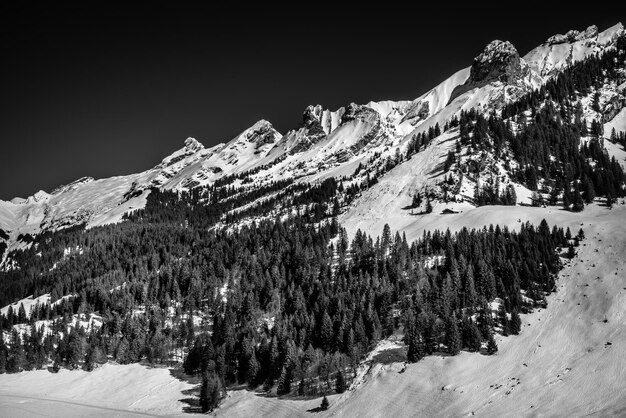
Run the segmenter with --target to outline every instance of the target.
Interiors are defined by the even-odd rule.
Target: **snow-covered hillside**
[[[626,344],[626,331],[621,325],[626,314],[626,261],[622,258],[626,250],[626,231],[623,220],[626,215],[626,205],[620,205],[611,210],[598,205],[588,207],[582,215],[552,208],[516,207],[512,208],[488,206],[471,209],[455,215],[426,215],[423,222],[414,224],[406,231],[408,236],[420,236],[424,230],[449,228],[454,231],[466,226],[479,227],[495,223],[515,229],[523,222],[537,224],[544,218],[550,223],[569,227],[573,230],[583,227],[587,238],[577,249],[578,257],[559,274],[556,293],[548,297],[548,307],[523,316],[522,332],[519,336],[497,337],[499,352],[494,356],[466,352],[454,357],[433,355],[415,364],[394,363],[373,365],[363,384],[356,390],[329,397],[331,408],[319,416],[480,416],[491,417],[514,416],[622,416],[626,411],[626,387],[621,384],[626,368],[626,358],[622,355]],[[248,391],[232,391],[218,412],[219,416],[246,416],[253,414],[276,417],[303,416],[310,410],[319,406],[320,399],[303,401],[260,397]]]
[[[154,187],[179,191],[212,184],[216,180],[233,174],[250,173],[248,180],[252,188],[280,179],[292,178],[300,182],[315,182],[332,176],[350,178],[359,164],[392,156],[398,147],[401,151],[415,134],[426,131],[437,123],[441,126],[462,110],[477,108],[486,111],[497,109],[535,88],[559,70],[589,55],[612,47],[617,36],[625,31],[620,23],[600,33],[594,26],[582,32],[571,31],[564,35],[556,35],[521,58],[514,46],[507,42],[492,41],[476,58],[471,66],[457,72],[440,84],[414,100],[371,102],[365,105],[352,104],[332,112],[319,106],[310,106],[304,111],[302,127],[280,135],[268,121],[261,120],[228,142],[207,149],[194,138],[188,138],[181,149],[174,152],[155,167],[141,173],[96,180],[86,177],[49,193],[41,191],[26,199],[16,198],[10,201],[0,201],[0,227],[9,238],[0,238],[9,246],[3,257],[11,250],[29,245],[27,234],[35,235],[41,232],[81,224],[92,227],[121,221],[124,214],[143,207],[150,189]],[[451,145],[439,137],[437,149],[406,163],[399,171],[427,173],[426,166],[441,157],[434,154]],[[10,268],[10,263],[4,263],[3,268]],[[397,196],[389,195],[382,200]]]
[[[124,215],[145,207],[160,189],[179,192],[223,186],[233,192],[221,201],[234,200],[248,192],[271,190],[269,186],[283,180],[293,195],[284,194],[284,201],[297,197],[296,186],[321,185],[326,180],[341,182],[342,192],[323,202],[325,214],[311,222],[321,232],[335,201],[340,224],[352,239],[358,229],[376,238],[387,224],[411,243],[428,231],[496,226],[517,230],[527,221],[537,226],[544,219],[552,226],[584,230],[587,237],[576,250],[578,254],[559,274],[556,291],[548,296],[548,307],[524,315],[521,335],[497,336],[498,354],[489,356],[464,351],[455,356],[433,354],[414,364],[395,361],[377,362],[381,353],[403,352],[403,325],[393,325],[393,340],[384,340],[363,360],[352,390],[329,396],[331,408],[319,416],[539,416],[626,415],[626,387],[620,384],[626,371],[626,332],[622,325],[626,310],[626,223],[626,205],[622,197],[611,204],[608,193],[588,202],[581,213],[555,206],[530,207],[532,192],[513,175],[512,147],[488,148],[460,140],[463,125],[449,121],[472,108],[480,115],[502,115],[505,106],[543,85],[578,60],[612,48],[625,29],[620,23],[602,32],[595,27],[553,36],[523,57],[509,41],[491,41],[470,65],[415,99],[351,104],[333,111],[318,105],[305,108],[300,126],[281,135],[269,122],[262,119],[227,142],[208,148],[192,137],[155,167],[143,172],[104,179],[86,177],[51,191],[0,203],[0,270],[20,268],[9,252],[31,246],[36,235],[77,225],[93,228],[123,221]],[[180,377],[175,369],[108,363],[92,372],[62,370],[56,375],[44,370],[3,375],[0,381],[0,409],[7,415],[34,415],[45,409],[56,415],[182,415],[183,407],[196,401],[199,379]],[[115,291],[131,288],[137,299],[157,298],[149,292],[177,292],[160,307],[175,311],[183,282],[190,295],[200,281],[215,279],[220,273],[186,269],[183,262],[202,244],[179,253],[145,255],[146,265],[117,265],[114,285],[97,290],[103,300],[116,299]],[[1,315],[24,308],[27,319],[33,307],[61,303],[50,296],[81,293],[72,282],[60,293],[37,283],[50,274],[55,285],[89,245],[60,243],[51,258],[41,242],[29,253],[31,262],[43,256],[47,263],[15,299],[41,291],[2,308]],[[582,118],[604,127],[604,138],[613,131],[626,131],[625,64],[612,80],[602,74],[598,83],[574,96]],[[289,389],[282,400],[232,386],[216,415],[233,416],[305,416],[320,405],[320,399],[293,398]],[[474,193],[483,177],[497,178],[497,190],[511,187],[517,197],[511,206],[477,206]],[[216,216],[232,229],[259,218],[292,215],[314,199],[288,206],[277,198],[275,208],[228,223],[223,211]],[[230,303],[247,274],[236,272],[224,282],[213,283],[215,299]],[[66,318],[88,331],[101,326],[107,313],[92,307],[88,317],[80,312]],[[537,111],[552,104],[549,98],[534,108],[522,111],[502,123],[514,132],[534,118]],[[626,149],[597,135],[599,154],[613,156],[626,169]],[[236,213],[280,195],[281,190],[272,190],[225,210]],[[281,296],[267,292],[276,312],[262,311],[268,329],[280,323]],[[130,317],[148,314],[149,305],[136,305],[130,297],[120,309]],[[575,144],[592,142],[592,135],[580,134],[588,126],[581,122]],[[420,204],[412,204],[418,193],[432,204],[432,211],[422,211]],[[193,344],[183,342],[175,358],[180,360]],[[25,334],[29,326],[23,316],[14,328]],[[164,263],[168,257],[181,264],[180,273]],[[557,102],[553,114],[574,111]],[[426,132],[430,136],[414,150],[415,139]],[[192,313],[213,296],[200,296]],[[339,259],[341,234],[332,240]],[[51,321],[35,321],[35,326],[49,329]],[[142,278],[131,281],[129,271],[135,269]],[[207,232],[206,224],[194,231],[196,237]],[[436,253],[425,264],[446,258]],[[189,225],[177,219],[177,227],[186,231]],[[108,282],[98,273],[88,280]],[[451,155],[456,166],[443,169]],[[202,332],[210,333],[207,320]],[[558,159],[550,153],[545,161]],[[473,171],[463,170],[475,162]],[[168,316],[163,323],[174,324]]]

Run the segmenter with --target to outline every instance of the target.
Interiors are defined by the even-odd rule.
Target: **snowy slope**
[[[499,352],[493,356],[465,352],[453,357],[430,356],[415,364],[374,365],[360,388],[340,395],[329,396],[330,409],[319,416],[479,416],[490,417],[513,416],[622,416],[626,411],[626,387],[622,384],[626,368],[626,358],[623,354],[626,343],[626,330],[622,325],[626,312],[626,261],[622,258],[626,250],[626,205],[619,205],[612,210],[598,206],[590,206],[581,214],[552,209],[525,207],[481,207],[456,215],[429,215],[423,223],[413,225],[408,235],[416,237],[425,229],[450,227],[453,231],[465,226],[477,227],[496,223],[514,228],[519,225],[518,219],[538,224],[544,218],[551,224],[567,226],[575,231],[583,226],[587,238],[578,249],[578,257],[560,273],[556,293],[548,297],[548,307],[522,316],[523,326],[520,336],[497,337]],[[320,399],[301,401],[260,397],[248,391],[233,391],[217,413],[221,416],[248,416],[255,413],[274,417],[305,416],[308,410],[319,406]]]
[[[620,34],[624,32],[623,24],[619,23],[599,33],[597,26],[592,26],[581,32],[573,30],[564,35],[555,35],[549,38],[545,43],[534,49],[524,56],[524,60],[537,72],[543,77],[551,76],[566,67],[585,58],[590,55],[601,51],[613,42]]]
[[[97,180],[84,178],[48,193],[42,191],[26,199],[16,198],[9,202],[0,201],[0,227],[9,234],[8,251],[29,245],[17,240],[20,234],[36,235],[43,230],[53,230],[83,223],[90,227],[120,222],[124,214],[145,206],[147,196],[151,187],[180,191],[208,185],[225,176],[255,170],[249,177],[249,187],[256,187],[280,179],[292,178],[300,182],[315,182],[332,176],[350,179],[358,166],[376,158],[380,160],[393,155],[396,150],[402,151],[412,137],[438,123],[442,126],[461,111],[475,108],[485,112],[496,110],[534,88],[556,71],[590,54],[612,46],[616,36],[625,30],[620,24],[599,33],[594,27],[582,32],[571,31],[564,35],[556,35],[521,58],[514,46],[507,42],[493,40],[476,58],[471,66],[457,72],[432,89],[413,100],[369,102],[365,105],[350,104],[335,111],[326,110],[319,105],[305,108],[302,127],[280,135],[268,121],[261,120],[226,143],[207,148],[193,138],[188,138],[183,147],[164,159],[155,167],[140,173]],[[402,165],[407,176],[416,176],[415,182],[426,183],[427,165],[439,160],[452,143],[439,137],[437,148]],[[400,182],[404,188],[402,196],[406,198],[414,188],[406,179]],[[361,210],[352,210],[352,218],[366,214]],[[380,191],[381,201],[387,201],[391,197]],[[389,185],[397,195],[399,185]]]
[[[183,409],[189,405],[181,401],[190,397],[197,385],[178,378],[175,371],[165,368],[153,368],[138,364],[124,365],[106,364],[91,372],[62,369],[56,374],[41,370],[5,375],[0,379],[0,407],[1,415],[7,417],[33,417],[37,416],[60,417],[103,417],[116,416],[120,417],[147,416],[189,416]]]

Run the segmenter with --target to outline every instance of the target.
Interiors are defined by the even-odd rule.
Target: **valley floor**
[[[183,400],[198,397],[194,389],[197,385],[178,379],[176,373],[166,368],[153,368],[138,364],[124,365],[107,364],[90,373],[80,370],[71,371],[63,369],[56,374],[43,370],[0,375],[0,417],[106,417],[173,416],[193,416],[183,412],[190,405]]]
[[[424,229],[445,228],[458,229],[465,225],[476,227],[492,224],[506,225],[513,229],[527,220],[536,225],[544,218],[552,225],[569,226],[574,234],[582,227],[587,237],[577,249],[578,255],[559,275],[556,292],[548,297],[548,307],[522,316],[523,326],[520,336],[497,337],[499,352],[493,356],[464,352],[455,357],[430,356],[415,364],[374,365],[358,389],[329,397],[330,410],[313,414],[308,411],[319,407],[321,399],[299,400],[268,398],[246,390],[231,391],[215,415],[236,417],[251,416],[290,417],[297,416],[444,416],[448,417],[481,416],[610,416],[626,414],[626,329],[623,325],[626,313],[626,208],[621,201],[611,209],[597,205],[589,205],[581,215],[554,208],[508,207],[480,207],[449,216],[432,214],[405,226],[408,238],[416,238]],[[54,375],[47,371],[25,372],[13,375],[0,375],[0,415],[25,417],[44,416],[191,416],[182,410],[189,405],[182,400],[198,396],[193,390],[197,385],[178,379],[170,370],[136,365],[120,366],[109,364],[91,373],[63,370]]]

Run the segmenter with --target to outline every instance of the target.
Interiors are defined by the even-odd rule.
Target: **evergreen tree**
[[[577,212],[581,212],[584,208],[584,202],[580,192],[578,188],[578,186],[576,186],[574,191],[573,193],[574,199],[572,209],[572,211]]]
[[[408,345],[407,360],[410,362],[416,362],[422,359],[426,355],[426,350],[422,335],[421,334],[421,329],[416,326],[415,325],[408,335]]]
[[[449,354],[456,355],[460,351],[462,342],[455,315],[453,312],[452,316],[449,316],[446,321],[445,338],[445,344]]]
[[[60,369],[62,364],[62,359],[61,357],[57,352],[54,357],[54,359],[52,367],[52,372],[57,374]]]
[[[576,252],[574,246],[571,244],[569,244],[567,254],[567,258],[572,259],[576,256]]]
[[[521,319],[517,311],[516,312],[515,310],[511,312],[510,329],[511,334],[516,335],[518,335],[521,330]]]
[[[24,368],[26,362],[26,358],[21,338],[17,330],[15,328],[12,332],[12,335],[10,345],[7,356],[7,364],[6,369],[8,373],[14,373],[21,372]]]
[[[493,334],[491,333],[490,332],[487,338],[487,343],[486,350],[489,355],[495,354],[498,350],[498,348]]]
[[[346,382],[343,374],[342,371],[338,371],[336,375],[336,377],[335,388],[337,393],[341,393],[345,392],[346,388]]]
[[[217,407],[221,399],[223,391],[221,381],[215,372],[211,371],[203,374],[200,397],[200,405],[203,413],[211,411]]]
[[[321,403],[320,408],[323,411],[328,410],[329,406],[329,402],[326,396],[324,395]]]
[[[507,336],[511,333],[509,321],[506,311],[504,307],[504,304],[500,304],[498,308],[498,320],[502,329],[502,334],[503,336]]]
[[[0,374],[6,373],[7,359],[7,350],[2,333],[1,329],[0,332]]]
[[[465,340],[464,344],[468,349],[469,351],[473,351],[475,352],[480,350],[482,343],[482,337],[478,327],[475,322],[468,318],[465,324]]]
[[[24,303],[20,303],[20,306],[18,310],[18,316],[17,323],[21,323],[19,324],[25,323],[27,322],[27,318],[25,308],[23,304]]]
[[[427,198],[426,200],[425,213],[427,214],[431,213],[433,209],[432,206],[430,199],[431,198]]]

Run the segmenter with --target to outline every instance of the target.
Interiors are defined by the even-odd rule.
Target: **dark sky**
[[[282,134],[298,125],[305,106],[318,103],[333,110],[350,102],[365,103],[371,100],[415,98],[471,62],[491,39],[510,40],[523,54],[552,35],[597,24],[602,30],[624,19],[624,14],[605,8],[552,12],[529,7],[527,1],[500,7],[508,12],[456,9],[447,1],[441,10],[402,9],[390,1],[371,9],[359,4],[339,10],[331,4],[300,2],[292,9],[251,8],[243,3],[208,11],[198,9],[133,7],[90,2],[90,8],[38,8],[26,6],[2,7],[0,79],[0,199],[29,196],[40,189],[47,191],[86,175],[98,178],[138,172],[152,167],[183,144],[184,139],[191,135],[207,146],[227,141],[262,117],[272,122]]]

